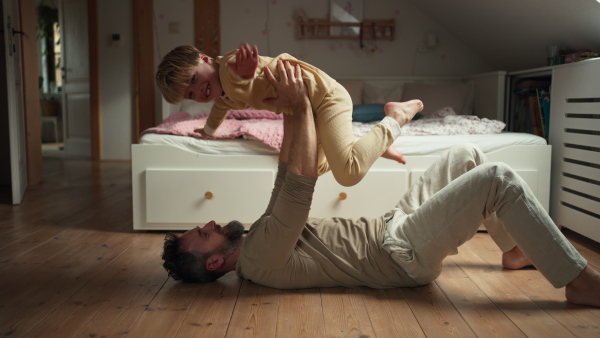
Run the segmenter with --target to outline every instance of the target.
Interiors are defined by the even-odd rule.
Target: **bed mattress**
[[[526,133],[503,132],[498,134],[454,135],[408,136],[401,136],[394,142],[394,146],[405,156],[432,155],[439,155],[454,145],[468,142],[476,144],[486,153],[516,145],[548,145],[544,138]],[[140,140],[140,144],[154,145],[152,144],[171,145],[192,152],[217,155],[227,154],[234,155],[242,154],[273,155],[278,154],[278,151],[257,140],[247,139],[226,139],[216,140],[198,139],[193,137],[162,134],[144,134]]]

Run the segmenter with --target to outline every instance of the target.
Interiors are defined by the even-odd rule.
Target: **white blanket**
[[[408,122],[402,129],[402,136],[408,136],[431,135],[462,135],[485,134],[498,134],[506,127],[505,123],[495,120],[490,120],[486,118],[481,119],[476,116],[470,115],[457,115],[451,108],[447,107],[437,111],[430,116]],[[367,133],[377,122],[369,123],[353,123],[356,137],[360,137]]]

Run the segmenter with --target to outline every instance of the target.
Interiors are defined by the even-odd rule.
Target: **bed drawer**
[[[268,203],[273,186],[274,178],[274,170],[155,170],[146,170],[146,222],[151,223],[191,223],[195,224],[212,220],[223,223],[236,219],[243,223],[252,223],[263,213]]]
[[[343,217],[347,218],[368,217],[377,217],[382,215],[393,207],[407,190],[409,174],[406,170],[392,171],[385,171],[371,170],[363,179],[359,184],[351,187],[345,187],[340,185],[334,178],[331,172],[325,174],[318,180],[315,190],[310,216],[319,218],[326,217]]]

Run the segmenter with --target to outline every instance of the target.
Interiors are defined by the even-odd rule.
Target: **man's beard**
[[[216,250],[222,253],[228,255],[232,254],[237,248],[241,240],[245,230],[244,226],[240,222],[236,221],[230,221],[226,226],[221,229],[221,232],[225,238],[226,238],[227,242],[225,246]]]

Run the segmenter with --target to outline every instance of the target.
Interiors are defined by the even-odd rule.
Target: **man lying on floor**
[[[566,286],[566,300],[576,304],[600,306],[600,276],[567,240],[542,207],[524,181],[507,165],[500,163],[488,163],[484,154],[476,146],[467,144],[451,149],[424,174],[389,212],[378,218],[344,219],[340,218],[308,219],[315,184],[317,180],[317,138],[312,112],[299,69],[288,64],[279,64],[279,81],[266,69],[267,75],[279,94],[271,103],[293,106],[293,115],[284,116],[284,139],[280,154],[278,172],[270,201],[264,214],[254,223],[244,238],[244,227],[236,220],[222,227],[213,222],[188,231],[181,236],[166,234],[162,264],[175,280],[204,283],[213,281],[229,271],[235,270],[238,276],[262,285],[277,288],[349,287],[364,286],[375,288],[412,287],[427,284],[440,275],[442,262],[446,256],[457,253],[457,248],[473,237],[482,222],[503,252],[502,263],[505,268],[518,269],[533,265],[557,288]],[[398,120],[411,120],[408,116],[403,117],[402,104],[397,104]]]

